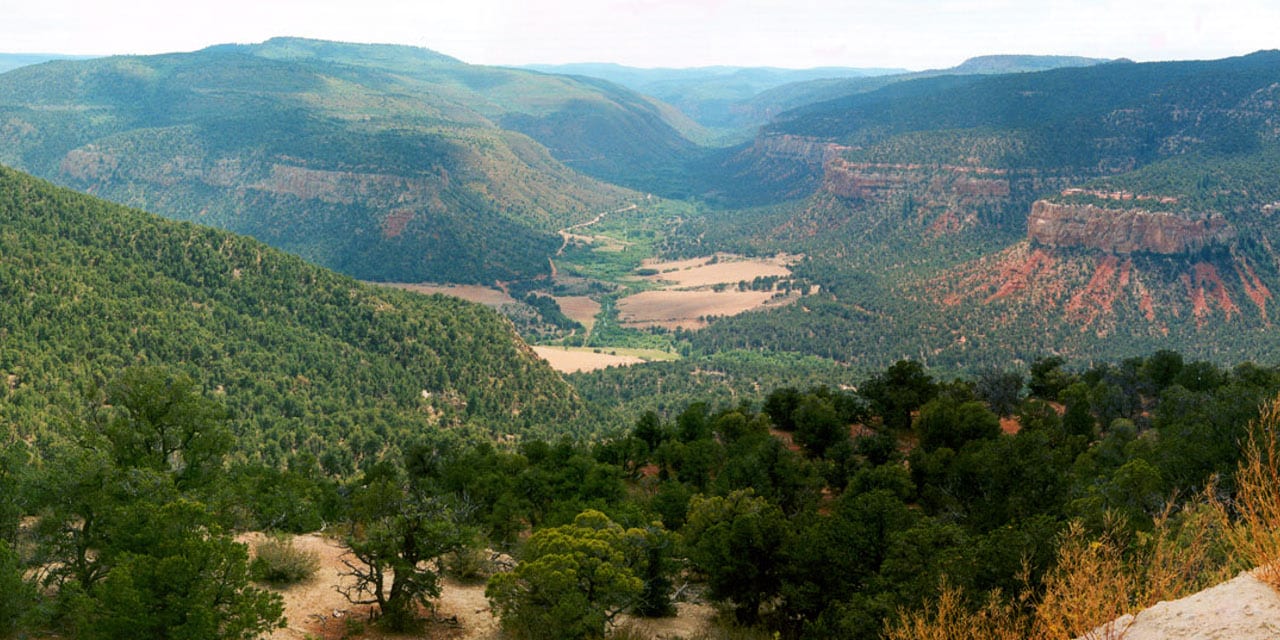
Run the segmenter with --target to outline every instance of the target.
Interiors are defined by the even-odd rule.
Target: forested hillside
[[[620,180],[667,171],[691,145],[672,125],[677,115],[669,108],[606,82],[466,64],[424,49],[278,38],[262,44],[218,46],[192,53],[58,62],[21,68],[0,77],[0,161],[59,183],[132,206],[244,233],[350,275],[374,280],[486,282],[545,274],[557,241],[552,231],[615,206],[631,196],[628,191],[585,177],[582,173]]]
[[[247,238],[191,224],[171,222],[52,186],[9,169],[0,171],[0,308],[0,422],[14,427],[22,440],[41,441],[70,417],[65,411],[99,402],[104,385],[126,367],[152,364],[180,372],[225,404],[233,416],[240,457],[280,465],[303,454],[318,460],[327,472],[342,475],[386,456],[396,457],[408,443],[435,440],[448,428],[479,437],[560,433],[582,408],[574,392],[521,342],[507,321],[483,307],[441,296],[424,296],[364,285]]]

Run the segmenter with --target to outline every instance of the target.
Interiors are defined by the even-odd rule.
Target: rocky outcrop
[[[758,136],[755,140],[749,152],[754,155],[770,158],[781,158],[800,161],[816,167],[820,167],[834,159],[848,147],[820,139],[803,136],[784,134]]]
[[[841,162],[832,162],[827,165],[822,186],[825,191],[844,198],[872,199],[879,195],[886,194],[906,183],[905,177],[899,172],[870,170]]]
[[[1193,218],[1185,215],[1141,209],[1117,209],[1081,204],[1063,204],[1041,200],[1034,203],[1027,222],[1028,236],[1034,242],[1053,247],[1086,247],[1118,254],[1125,254],[1145,252],[1166,255],[1192,253],[1210,246],[1229,244],[1236,236],[1236,229],[1218,213]]]
[[[986,199],[1003,199],[1010,196],[1011,188],[1009,177],[1004,170],[975,166],[933,165],[888,163],[852,162],[837,158],[826,161],[822,188],[829,193],[843,198],[870,199],[890,194],[903,188],[912,187],[916,194],[925,197],[971,200]]]

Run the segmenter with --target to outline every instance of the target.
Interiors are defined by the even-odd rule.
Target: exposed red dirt
[[[1227,320],[1231,319],[1232,314],[1238,314],[1239,310],[1232,300],[1215,267],[1207,262],[1199,262],[1194,265],[1190,275],[1183,274],[1182,279],[1187,288],[1193,304],[1193,313],[1198,326],[1203,326],[1211,314],[1210,302],[1215,302],[1225,313]]]
[[[791,433],[774,428],[770,428],[769,431],[771,435],[779,440],[787,449],[797,453],[801,452],[801,446],[794,442],[794,435]]]
[[[1008,435],[1016,435],[1021,429],[1021,425],[1018,419],[1012,416],[1000,418],[1000,427],[1002,432]]]
[[[986,298],[987,303],[1010,296],[1027,288],[1036,273],[1052,266],[1054,262],[1052,257],[1042,249],[1035,249],[1021,262],[1006,263],[997,280],[1001,284],[998,290]]]
[[[1258,277],[1252,266],[1244,257],[1237,257],[1235,264],[1235,269],[1240,278],[1246,294],[1257,307],[1264,320],[1269,322],[1267,310],[1267,303],[1272,297],[1272,293]]]
[[[1119,259],[1113,255],[1107,255],[1098,261],[1093,275],[1084,289],[1076,293],[1068,303],[1065,310],[1067,317],[1088,325],[1101,314],[1110,314],[1119,289],[1111,283],[1117,274]]]

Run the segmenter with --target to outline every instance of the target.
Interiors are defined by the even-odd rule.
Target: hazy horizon
[[[516,3],[509,0],[474,0],[468,3],[407,3],[396,0],[370,0],[354,5],[338,0],[220,1],[198,0],[180,5],[142,0],[123,6],[74,0],[0,1],[6,19],[0,25],[0,45],[6,52],[81,55],[152,54],[198,50],[215,44],[260,42],[278,36],[425,47],[475,64],[505,65],[609,63],[646,68],[681,68],[719,66],[801,68],[826,67],[947,68],[975,56],[1009,54],[1127,58],[1139,61],[1223,58],[1276,47],[1273,25],[1280,24],[1280,3],[1250,0],[1221,3],[1192,0],[1116,2],[1072,0],[1026,3],[1015,0],[918,0],[843,2],[836,0],[797,0],[786,4],[769,0],[561,0],[539,3]]]

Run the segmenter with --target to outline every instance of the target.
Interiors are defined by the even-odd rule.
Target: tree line
[[[1069,531],[1140,540],[1169,514],[1169,506],[1210,485],[1229,498],[1242,442],[1261,402],[1280,391],[1280,371],[1247,363],[1229,369],[1165,351],[1079,370],[1056,357],[1038,359],[1027,371],[991,370],[967,379],[940,379],[915,361],[901,361],[849,387],[775,388],[760,402],[691,402],[674,411],[642,413],[621,436],[594,440],[526,440],[514,446],[425,439],[354,473],[334,475],[307,455],[277,467],[236,457],[236,426],[221,403],[177,369],[129,367],[91,399],[65,408],[54,438],[32,444],[11,434],[4,444],[0,540],[1,628],[9,634],[45,630],[102,638],[126,627],[157,637],[251,637],[281,623],[279,599],[249,579],[247,550],[230,536],[243,530],[332,531],[346,544],[351,601],[369,605],[390,629],[411,629],[441,588],[440,573],[468,552],[492,548],[515,556],[514,569],[491,570],[486,594],[512,638],[589,638],[607,636],[620,614],[668,615],[676,595],[694,594],[725,609],[736,625],[787,638],[877,638],[899,611],[921,608],[945,586],[974,594],[1042,589]]]

